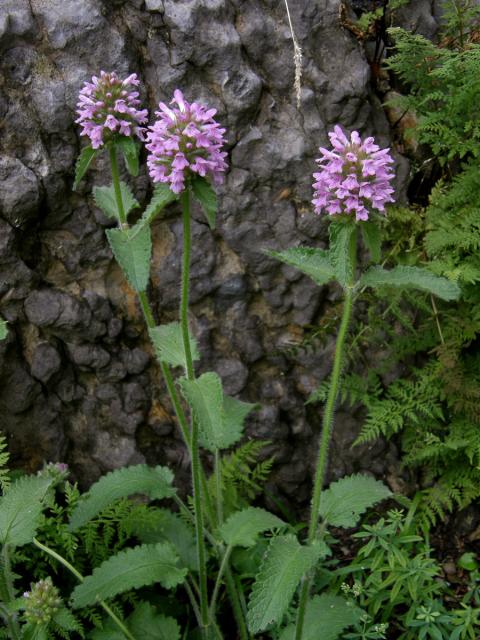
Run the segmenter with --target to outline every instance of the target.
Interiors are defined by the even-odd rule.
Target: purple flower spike
[[[178,194],[185,189],[185,179],[191,173],[210,178],[216,184],[222,183],[227,166],[225,159],[227,154],[221,150],[224,143],[223,136],[225,132],[213,118],[217,111],[194,102],[190,104],[185,100],[181,91],[177,89],[170,104],[175,106],[170,107],[161,102],[156,113],[158,119],[148,130],[146,147],[150,152],[146,161],[153,182],[169,183],[172,191]]]
[[[148,111],[139,109],[140,102],[138,98],[139,94],[134,88],[140,84],[136,74],[132,74],[122,81],[115,72],[107,73],[101,70],[100,77],[92,76],[92,82],[86,82],[80,92],[77,112],[80,117],[75,121],[82,126],[81,135],[89,136],[93,149],[100,148],[117,134],[124,136],[135,136],[144,141],[145,128],[139,125],[147,123]]]
[[[368,220],[368,207],[384,212],[386,202],[393,202],[392,195],[394,191],[390,184],[394,176],[391,166],[393,162],[388,149],[380,149],[371,136],[362,141],[357,131],[352,132],[349,140],[343,132],[340,126],[336,125],[333,132],[328,133],[334,151],[321,148],[322,157],[317,160],[321,170],[313,175],[315,181],[313,185],[314,191],[313,205],[316,213],[326,210],[330,215],[355,213],[356,220]]]

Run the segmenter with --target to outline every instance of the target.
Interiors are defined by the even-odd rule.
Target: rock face
[[[134,297],[114,263],[103,230],[111,224],[94,205],[90,188],[110,181],[106,159],[100,159],[76,193],[72,192],[73,167],[81,145],[74,120],[77,96],[82,83],[103,68],[125,74],[136,71],[142,79],[142,96],[153,117],[158,100],[169,100],[175,87],[182,87],[187,98],[201,100],[218,109],[218,118],[228,130],[230,170],[221,191],[217,230],[212,233],[198,211],[194,211],[191,324],[202,348],[200,371],[216,367],[230,393],[262,405],[248,425],[249,436],[270,439],[269,452],[277,458],[273,479],[279,492],[297,499],[306,495],[319,425],[319,408],[306,410],[303,403],[315,384],[327,375],[333,347],[329,342],[311,357],[285,355],[283,346],[300,338],[304,324],[315,324],[338,294],[336,288],[319,290],[309,279],[267,257],[263,250],[302,244],[324,246],[327,222],[311,213],[311,178],[317,146],[327,144],[326,133],[336,122],[389,143],[388,124],[370,83],[370,70],[360,43],[339,25],[339,0],[291,1],[292,18],[304,57],[300,111],[295,105],[292,43],[283,3],[271,0],[2,0],[0,11],[0,313],[10,324],[8,340],[0,345],[0,427],[10,435],[14,463],[36,469],[43,459],[68,461],[80,480],[86,484],[108,469],[141,461],[169,464],[185,475],[187,460]],[[181,224],[175,206],[155,226],[151,297],[160,323],[176,318],[179,293]],[[379,472],[388,464],[385,450],[351,452],[348,447],[359,424],[354,415],[340,414],[331,468],[334,474],[372,467],[372,455]],[[131,185],[143,203],[152,190],[144,173]],[[407,163],[398,156],[400,193]]]

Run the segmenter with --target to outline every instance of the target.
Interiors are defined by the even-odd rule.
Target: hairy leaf
[[[68,608],[62,607],[54,614],[53,619],[55,623],[65,631],[77,632],[84,639],[83,627]]]
[[[183,339],[181,323],[177,322],[157,326],[149,329],[149,334],[155,349],[159,362],[166,362],[173,367],[182,366],[186,372],[187,367]],[[194,337],[190,335],[190,348],[193,361],[199,360],[200,356],[198,350],[197,343]]]
[[[82,608],[94,604],[100,599],[108,599],[128,590],[159,583],[166,589],[171,589],[184,581],[187,570],[178,566],[179,559],[171,545],[164,543],[159,543],[155,545],[141,545],[121,552],[105,561],[88,576],[73,590],[71,598],[73,608]]]
[[[194,381],[183,378],[179,381],[184,395],[192,410],[193,414],[199,425],[201,445],[212,451],[228,448],[241,438],[244,418],[254,406],[229,397],[224,396],[220,377],[215,372],[206,372]]]
[[[192,180],[192,188],[195,197],[201,205],[211,230],[215,228],[216,220],[216,214],[218,206],[217,203],[217,196],[211,184],[203,177],[195,175]]]
[[[183,565],[197,572],[198,568],[198,562],[194,532],[182,518],[176,514],[166,509],[151,509],[149,519],[147,523],[133,519],[127,521],[126,526],[127,530],[138,538],[141,542],[150,544],[165,541],[170,542],[177,552]]]
[[[256,543],[258,534],[270,530],[285,526],[284,522],[276,516],[260,508],[250,507],[232,514],[220,528],[220,534],[223,539],[228,545],[248,547],[252,546]]]
[[[116,143],[120,148],[124,157],[128,172],[133,176],[138,176],[139,170],[139,147],[136,143],[133,138],[121,136],[116,139]]]
[[[135,610],[129,617],[127,621],[128,627],[134,637],[140,640],[180,640],[180,627],[175,619],[161,614],[158,614],[154,606],[146,602],[142,602],[136,606]]]
[[[75,170],[75,176],[74,180],[73,189],[75,191],[97,153],[97,150],[93,149],[91,146],[87,146],[82,150],[78,159],[76,163]]]
[[[383,483],[367,475],[358,474],[343,478],[331,484],[329,488],[322,493],[320,514],[326,523],[333,526],[345,528],[350,528],[356,526],[360,515],[370,507],[390,496],[391,492]]]
[[[32,542],[43,507],[43,501],[49,488],[52,483],[52,479],[38,476],[26,476],[14,482],[0,499],[0,543],[15,546],[21,546]]]
[[[111,186],[94,187],[93,194],[96,205],[100,208],[107,217],[114,219],[118,219],[119,218],[114,186],[110,185]],[[127,216],[132,209],[139,207],[139,204],[133,195],[128,185],[122,181],[120,184],[120,188],[125,215]]]
[[[161,211],[170,203],[178,199],[178,195],[173,192],[167,184],[160,183],[155,186],[152,198],[150,202],[145,210],[141,220],[141,224],[150,224]]]
[[[356,247],[356,229],[353,223],[347,223],[331,222],[329,227],[330,245],[330,258],[335,270],[336,279],[344,287],[351,284],[354,278],[354,271]]]
[[[248,609],[247,620],[250,631],[256,633],[264,630],[274,623],[278,623],[285,613],[302,576],[314,567],[319,557],[320,549],[314,546],[301,546],[293,534],[273,538],[269,545],[251,592]]]
[[[372,221],[365,221],[360,225],[364,242],[370,253],[371,259],[374,263],[379,263],[381,256],[381,234],[379,225]]]
[[[321,594],[313,597],[307,604],[303,631],[302,640],[319,640],[319,632],[321,629],[321,640],[337,640],[344,629],[358,621],[363,612],[359,609],[341,597],[329,594]],[[295,625],[293,624],[287,627],[280,636],[280,640],[294,640],[295,636]]]
[[[109,243],[116,259],[134,290],[138,292],[144,292],[148,285],[150,269],[150,262],[152,247],[150,226],[137,225],[129,229],[108,229],[106,232]]]
[[[69,526],[70,531],[74,531],[93,518],[104,509],[115,501],[136,494],[145,494],[154,499],[161,499],[175,495],[175,490],[172,486],[173,474],[167,467],[157,466],[153,468],[142,464],[115,470],[107,474],[90,487],[85,499],[79,502],[71,516]]]
[[[267,254],[291,266],[295,267],[307,275],[318,285],[323,285],[335,278],[335,271],[329,256],[329,252],[321,249],[306,247],[295,247],[280,252],[272,251],[268,251]]]
[[[409,266],[398,266],[388,271],[378,266],[369,269],[361,278],[360,284],[366,286],[370,286],[374,288],[383,287],[393,287],[403,289],[415,289],[428,292],[437,296],[445,300],[453,300],[458,298],[460,294],[460,289],[457,284],[443,277],[435,275],[427,269]]]

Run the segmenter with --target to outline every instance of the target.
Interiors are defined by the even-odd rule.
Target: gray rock
[[[6,156],[0,156],[0,215],[10,223],[13,227],[22,228],[37,212],[40,196],[38,182],[34,173],[29,169],[18,159]]]
[[[31,370],[32,376],[44,384],[47,384],[54,374],[58,373],[61,367],[61,358],[57,350],[50,343],[41,343],[36,348],[33,355]]]

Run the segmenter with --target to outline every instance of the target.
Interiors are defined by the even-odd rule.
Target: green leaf
[[[0,319],[0,340],[3,340],[7,337],[8,333],[8,325],[7,321]]]
[[[182,328],[180,322],[173,322],[168,324],[157,326],[149,329],[149,334],[155,349],[157,357],[160,362],[165,362],[174,367],[178,366],[182,366],[186,372],[187,367],[183,339]],[[193,361],[199,360],[200,356],[195,338],[189,335],[191,353]]]
[[[149,544],[164,541],[171,543],[176,550],[183,565],[190,569],[198,571],[198,562],[194,532],[183,519],[176,514],[166,509],[151,509],[147,524],[134,519],[128,520],[125,524],[127,531],[134,535],[143,543]]]
[[[378,263],[381,258],[381,233],[379,225],[372,221],[366,221],[361,223],[360,227],[361,229],[363,239],[366,246],[370,253],[371,259],[374,263]]]
[[[336,640],[340,635],[344,629],[356,623],[359,619],[363,612],[358,608],[341,597],[329,594],[316,595],[307,603],[302,640],[319,640],[319,631],[321,631],[321,640]],[[294,640],[295,636],[295,623],[287,627],[280,636],[280,640]]]
[[[180,640],[180,627],[175,619],[161,614],[158,614],[154,606],[146,602],[141,602],[136,606],[135,610],[129,617],[127,621],[127,625],[133,636],[139,640]]]
[[[80,501],[70,517],[69,530],[73,531],[82,526],[115,501],[136,494],[146,494],[152,499],[161,499],[173,496],[176,490],[171,486],[173,481],[173,473],[166,467],[158,466],[152,467],[142,464],[115,470],[107,474],[91,486],[85,498]]]
[[[74,590],[71,597],[73,608],[82,608],[94,604],[100,599],[108,599],[132,589],[159,583],[166,589],[171,589],[184,581],[187,569],[177,567],[179,559],[173,548],[168,543],[159,543],[155,545],[141,545],[121,552],[111,557],[94,570],[92,575],[86,577]]]
[[[109,618],[104,621],[102,630],[97,628],[92,630],[88,637],[91,640],[126,640],[126,636],[122,633],[114,622]]]
[[[108,240],[114,255],[117,261],[134,290],[138,292],[144,292],[148,285],[150,270],[150,263],[152,248],[150,226],[136,225],[129,229],[108,229],[106,232]]]
[[[91,146],[87,146],[81,151],[80,155],[77,160],[75,168],[75,177],[73,186],[73,190],[75,191],[97,153],[98,150],[92,148]]]
[[[274,623],[278,623],[285,613],[297,587],[302,577],[314,567],[319,557],[320,549],[313,546],[301,546],[293,534],[273,538],[269,545],[251,592],[248,609],[247,620],[250,631],[256,633],[264,630]]]
[[[52,479],[38,476],[25,476],[14,482],[0,499],[0,543],[14,546],[20,546],[30,543],[35,535],[40,515],[44,506],[43,501],[52,483]]]
[[[94,187],[93,194],[96,205],[100,208],[107,217],[114,219],[119,219],[114,186],[110,185],[111,186]],[[139,207],[139,203],[134,197],[128,185],[122,181],[120,185],[123,206],[126,217],[132,209]]]
[[[336,279],[344,287],[352,283],[354,278],[354,272],[356,249],[356,226],[351,222],[343,223],[335,222],[331,222],[329,227],[330,245],[330,258],[335,270]]]
[[[201,205],[211,230],[215,228],[216,220],[216,214],[218,207],[216,194],[212,186],[204,177],[199,176],[195,176],[192,180],[192,185],[194,196]]]
[[[357,474],[343,478],[331,484],[329,488],[322,493],[320,512],[321,516],[327,524],[337,527],[348,528],[354,527],[357,523],[360,515],[370,507],[392,495],[390,490],[381,482],[368,475]]]
[[[445,300],[452,300],[456,299],[460,296],[461,290],[457,284],[443,277],[435,275],[426,268],[422,268],[410,266],[398,266],[388,271],[378,266],[369,269],[361,278],[360,284],[364,286],[371,286],[372,288],[385,287],[391,287],[403,289],[414,289],[428,292]]]
[[[178,195],[173,192],[167,184],[160,183],[155,186],[152,198],[150,202],[145,210],[140,222],[143,224],[150,224],[161,211],[170,203],[178,199]]]
[[[215,372],[206,372],[195,380],[189,380],[182,378],[179,382],[184,396],[192,410],[193,414],[199,425],[201,445],[212,451],[229,448],[242,437],[243,418],[251,411],[255,405],[244,403],[228,396],[224,396],[220,377]]]
[[[123,136],[116,139],[115,143],[121,150],[124,157],[128,172],[133,176],[138,176],[139,170],[139,147],[131,137],[125,137]]]
[[[271,251],[266,251],[267,254],[287,264],[297,268],[311,278],[317,285],[323,285],[335,278],[335,271],[329,256],[329,252],[321,249],[306,247],[298,247],[296,248],[291,248],[281,252]]]
[[[231,515],[222,526],[219,531],[222,538],[228,545],[248,547],[252,546],[256,543],[258,534],[266,531],[285,526],[284,522],[276,516],[261,508],[249,507]]]

